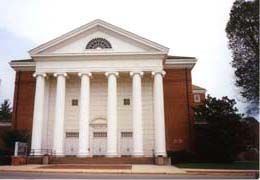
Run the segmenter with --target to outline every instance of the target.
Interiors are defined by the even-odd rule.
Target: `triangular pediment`
[[[166,47],[139,36],[135,34],[129,32],[118,27],[101,20],[96,20],[87,24],[65,34],[57,38],[39,46],[29,51],[31,56],[35,55],[66,54],[81,54],[110,52],[115,53],[119,52],[120,53],[131,53],[135,52],[140,53],[157,53],[155,52],[167,54],[169,49]]]

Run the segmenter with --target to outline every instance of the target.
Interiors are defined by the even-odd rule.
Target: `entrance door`
[[[121,132],[121,143],[120,147],[121,155],[124,156],[131,156],[132,154],[133,148],[132,133],[133,132]]]
[[[78,152],[78,138],[72,137],[70,138],[66,138],[65,143],[65,155],[72,156],[76,155]]]
[[[93,151],[93,156],[105,156],[106,152],[107,135],[107,133],[105,132],[93,132],[93,144],[92,142],[93,149],[92,147]]]

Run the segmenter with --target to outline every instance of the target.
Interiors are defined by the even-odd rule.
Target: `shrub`
[[[170,156],[172,164],[175,163],[180,163],[195,162],[196,160],[197,159],[195,154],[191,152],[185,150],[182,150],[178,151],[171,151],[167,152],[169,158]]]

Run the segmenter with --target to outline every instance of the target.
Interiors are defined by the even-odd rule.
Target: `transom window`
[[[66,132],[66,138],[75,138],[79,137],[79,133],[77,132]]]
[[[93,137],[107,137],[107,133],[105,132],[94,132],[93,135]]]
[[[132,137],[133,135],[133,133],[131,132],[121,132],[121,137]]]
[[[111,43],[107,40],[103,38],[95,38],[91,40],[90,40],[87,45],[86,48],[87,49],[103,49],[112,48]]]

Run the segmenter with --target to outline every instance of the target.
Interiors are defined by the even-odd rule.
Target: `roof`
[[[197,59],[194,57],[180,56],[178,56],[168,55],[167,59]]]
[[[22,59],[20,60],[13,60],[10,62],[33,62],[33,59]]]
[[[192,89],[193,93],[206,93],[206,89],[196,85],[192,85]]]
[[[104,21],[99,19],[90,22],[84,25],[73,30],[58,37],[45,43],[40,45],[35,48],[30,50],[29,53],[32,56],[41,52],[42,52],[47,49],[63,42],[67,40],[91,29],[95,27],[102,27],[117,33],[125,37],[127,37],[138,42],[153,48],[159,51],[164,53],[168,53],[169,49],[169,48],[140,36],[123,29]]]

